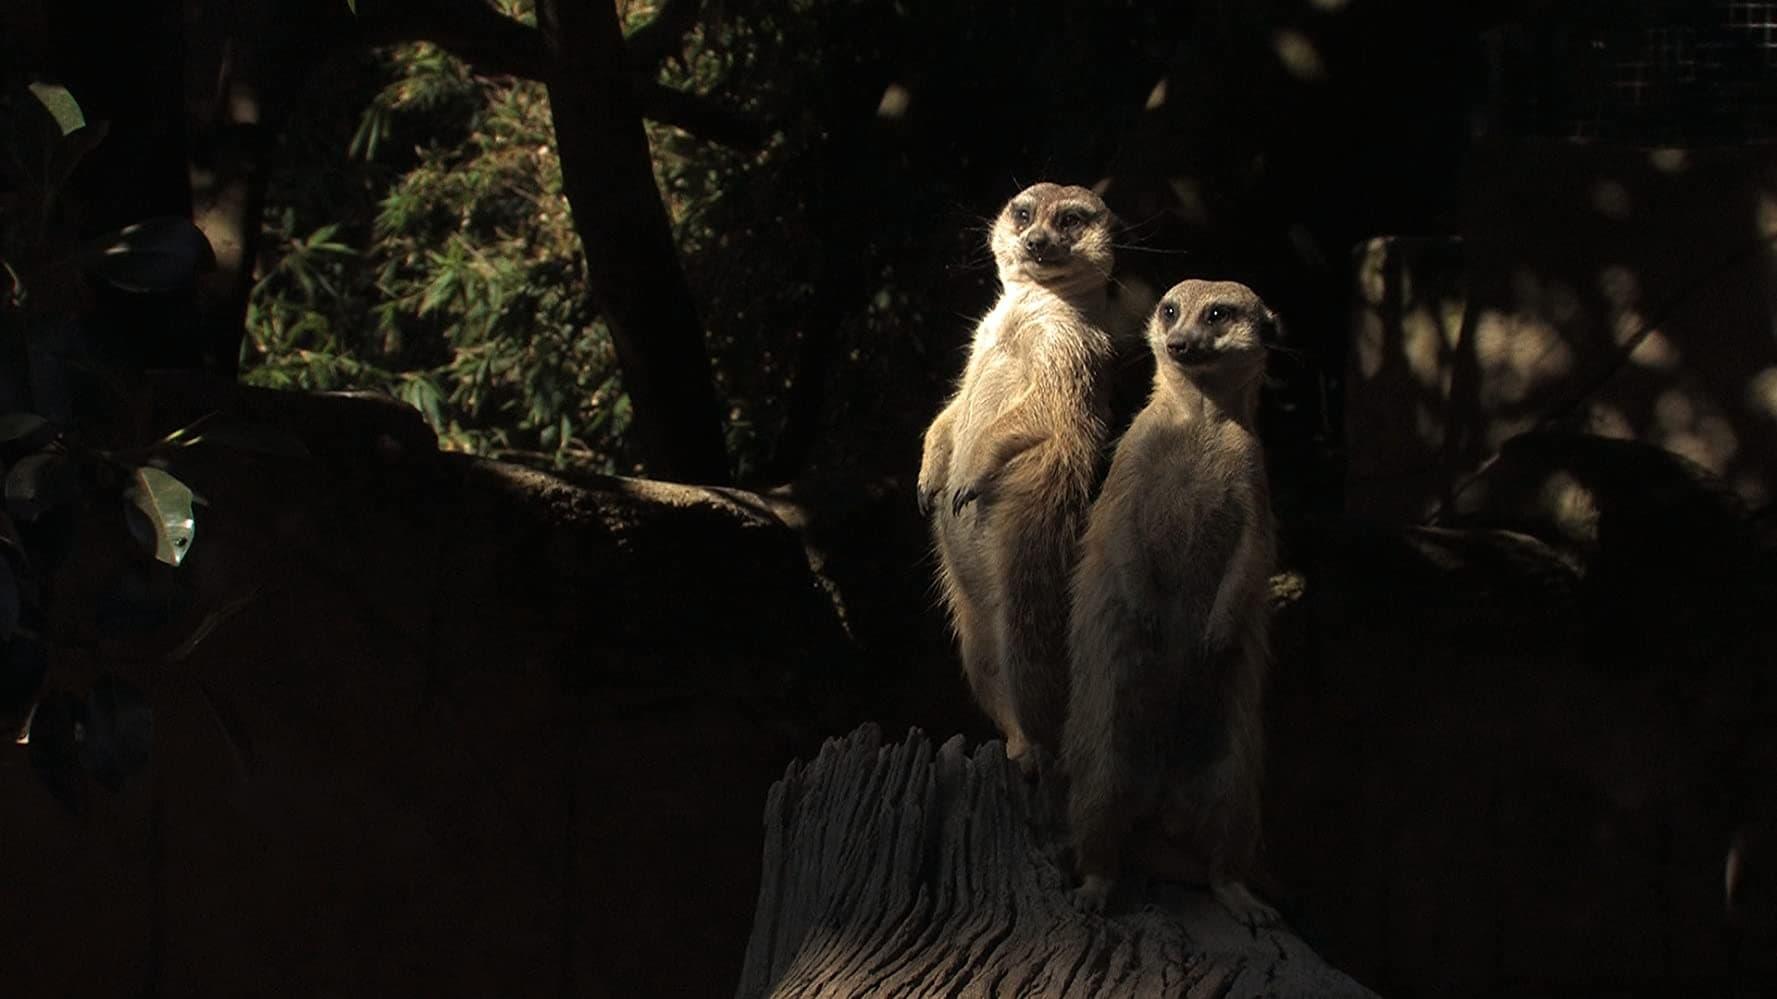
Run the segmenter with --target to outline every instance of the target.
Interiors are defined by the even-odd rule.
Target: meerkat
[[[1103,486],[1091,509],[1073,582],[1069,646],[1072,677],[1062,761],[1069,778],[1068,815],[1083,906],[1102,911],[1123,864],[1155,843],[1205,873],[1216,899],[1251,926],[1273,922],[1277,915],[1244,887],[1259,843],[1263,747],[1261,706],[1268,655],[1268,581],[1275,555],[1267,476],[1255,424],[1267,342],[1276,334],[1276,316],[1248,287],[1230,282],[1184,281],[1162,295],[1146,331],[1157,362],[1151,398],[1118,442]]]
[[[1011,198],[993,224],[990,243],[1002,287],[1001,297],[976,328],[960,386],[926,431],[918,488],[920,508],[930,519],[940,565],[939,576],[971,692],[1004,737],[1007,755],[1030,770],[1032,744],[1058,755],[1067,702],[1066,623],[1069,580],[1090,497],[1102,468],[1108,413],[1104,376],[1112,345],[1102,319],[1113,260],[1113,217],[1099,197],[1084,187],[1039,183]]]

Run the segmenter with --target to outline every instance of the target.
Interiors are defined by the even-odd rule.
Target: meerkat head
[[[1276,338],[1278,323],[1275,313],[1249,288],[1236,282],[1188,280],[1175,285],[1162,296],[1149,323],[1148,337],[1162,372],[1177,372],[1197,382],[1208,378],[1243,386],[1263,374],[1267,344]]]
[[[1000,278],[1008,286],[1018,282],[1034,283],[1060,293],[1100,290],[1106,283],[1113,265],[1112,239],[1114,219],[1101,198],[1086,187],[1039,183],[1025,189],[1009,201],[995,222],[990,241]]]

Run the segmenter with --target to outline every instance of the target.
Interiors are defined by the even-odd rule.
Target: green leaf
[[[21,597],[13,566],[7,559],[0,559],[0,642],[10,639],[18,627],[21,608]]]
[[[0,510],[0,552],[8,553],[18,564],[28,564],[22,542],[10,517],[4,512]]]
[[[108,122],[97,121],[66,135],[56,145],[50,157],[48,182],[51,189],[59,189],[81,160],[102,142],[108,133]]]
[[[199,272],[215,266],[214,254],[206,237],[188,218],[165,216],[146,220],[91,241],[81,250],[81,262],[106,281],[123,290],[135,292],[159,292],[188,287]]]
[[[460,286],[460,276],[457,270],[447,267],[439,271],[427,288],[417,311],[419,315],[424,316],[447,303]]]
[[[35,413],[23,412],[0,415],[0,444],[8,444],[21,441],[26,447],[35,447],[47,442],[54,433],[54,428],[46,419]]]
[[[78,474],[71,460],[64,455],[39,453],[22,458],[8,470],[4,484],[5,499],[10,512],[21,521],[33,521],[44,512],[72,500],[79,490]]]
[[[227,424],[207,429],[189,440],[188,445],[209,444],[291,458],[309,458],[310,453],[303,441],[294,434],[277,427],[261,424]]]
[[[78,102],[67,89],[58,85],[39,82],[34,82],[28,85],[29,92],[49,114],[64,137],[87,125]]]
[[[63,690],[45,695],[32,715],[29,729],[27,757],[33,769],[49,790],[63,805],[76,812],[82,811],[83,799],[77,766],[84,734],[86,707],[78,698]]]
[[[403,401],[420,411],[430,425],[435,429],[442,429],[445,425],[441,407],[444,398],[437,385],[424,375],[414,374],[407,377],[395,387],[394,394]]]
[[[195,536],[194,494],[185,484],[161,469],[145,466],[135,470],[132,486],[126,491],[126,498],[133,508],[146,516],[146,526],[138,520],[132,520],[132,531],[137,533],[144,525],[150,536],[141,540],[152,540],[156,560],[178,567],[188,553]]]

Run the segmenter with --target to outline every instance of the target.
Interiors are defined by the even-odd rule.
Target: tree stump
[[[813,763],[793,763],[767,796],[762,883],[738,996],[1142,996],[1372,996],[1370,992],[1325,962],[1283,926],[1249,931],[1200,889],[1153,881],[1138,904],[1119,898],[1105,917],[1074,908],[1061,831],[1058,786],[1051,774],[1028,783],[993,741],[966,755],[960,735],[937,748],[917,729],[898,745],[885,746],[877,727],[867,724],[844,739],[829,740]]]

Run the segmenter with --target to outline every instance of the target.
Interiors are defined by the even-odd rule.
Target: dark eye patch
[[[1219,303],[1208,306],[1202,314],[1202,321],[1209,325],[1217,325],[1225,323],[1233,319],[1237,314],[1237,309],[1233,306]]]
[[[1098,213],[1089,207],[1078,205],[1068,205],[1060,210],[1056,217],[1056,224],[1061,227],[1070,229],[1082,227],[1097,218]]]
[[[1167,302],[1162,304],[1159,311],[1161,317],[1164,322],[1170,323],[1176,320],[1179,315],[1179,310],[1177,306],[1171,302]]]
[[[1026,205],[1014,205],[1011,211],[1012,217],[1015,223],[1021,228],[1028,225],[1032,219],[1032,210]]]

